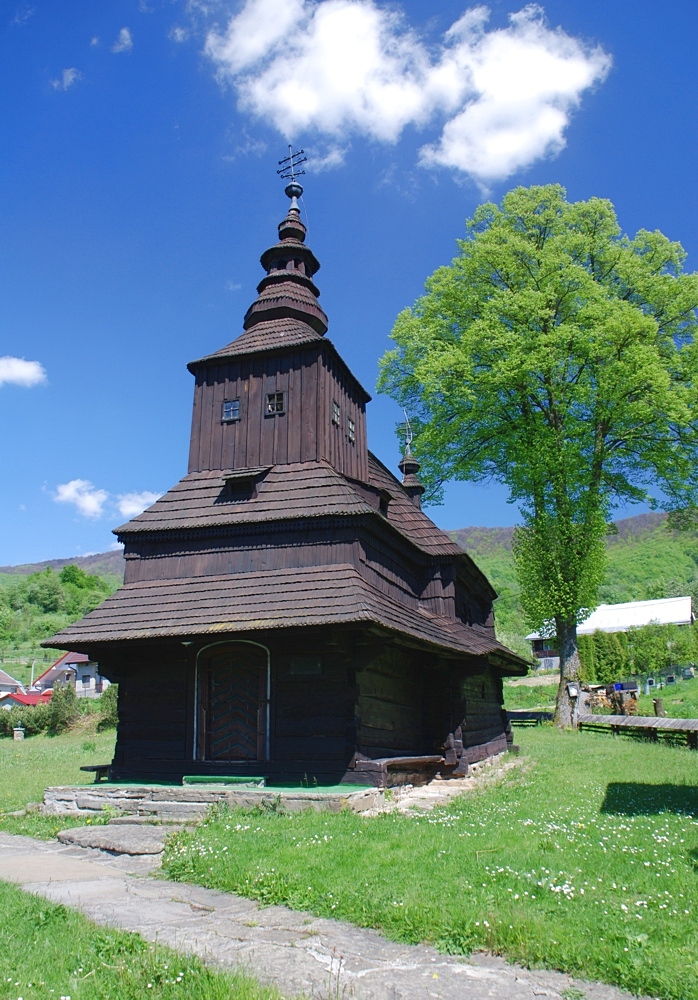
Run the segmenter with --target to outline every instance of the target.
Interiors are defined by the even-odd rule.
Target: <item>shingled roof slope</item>
[[[381,490],[386,490],[393,496],[388,506],[387,520],[419,548],[431,554],[445,554],[463,556],[463,550],[444,531],[437,527],[425,513],[413,503],[395,476],[369,451],[369,475],[371,485]]]
[[[257,496],[243,501],[237,501],[225,496],[225,473],[220,471],[190,473],[145,511],[114,531],[117,535],[156,530],[182,530],[309,517],[373,513],[374,509],[352,487],[342,475],[325,461],[273,466],[259,484]]]
[[[189,530],[304,518],[377,514],[376,506],[363,497],[355,486],[325,461],[274,466],[260,479],[256,496],[246,500],[232,500],[225,492],[225,473],[218,470],[192,473],[186,476],[151,506],[114,532],[119,535],[166,530]],[[464,551],[422,511],[412,503],[397,479],[369,452],[370,485],[379,490],[387,490],[392,498],[388,506],[387,521],[408,540],[421,550],[431,555],[465,556]]]
[[[354,566],[343,565],[188,578],[164,581],[146,581],[125,585],[87,616],[48,639],[42,644],[63,647],[124,640],[137,640],[282,628],[361,623],[372,623],[451,652],[484,655],[495,653],[523,666],[523,662],[482,628],[471,626],[425,611],[415,599],[409,605],[395,602],[365,581]]]
[[[323,336],[306,323],[299,319],[285,317],[261,322],[247,330],[226,346],[189,364],[188,368],[192,370],[202,363],[217,361],[240,355],[277,350],[281,348],[299,346],[323,340]]]

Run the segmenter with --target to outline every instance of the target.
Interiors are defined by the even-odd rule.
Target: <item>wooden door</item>
[[[254,761],[266,759],[267,687],[267,652],[262,648],[241,642],[214,649],[199,658],[199,758],[211,761]]]

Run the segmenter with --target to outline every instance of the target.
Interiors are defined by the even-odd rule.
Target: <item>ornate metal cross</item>
[[[294,183],[297,176],[304,175],[306,171],[297,169],[302,164],[307,162],[307,158],[304,154],[304,150],[302,149],[294,153],[291,144],[288,145],[289,155],[278,162],[280,169],[277,170],[277,174],[282,178]]]

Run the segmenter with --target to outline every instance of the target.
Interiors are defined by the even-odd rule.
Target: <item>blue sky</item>
[[[332,338],[363,385],[372,388],[395,315],[419,295],[427,275],[452,258],[466,219],[484,198],[498,199],[515,184],[563,183],[570,198],[610,197],[625,231],[658,228],[687,248],[689,269],[698,267],[695,37],[698,19],[696,0],[660,5],[654,0],[555,0],[538,7],[501,0],[478,6],[452,1],[384,3],[370,0],[114,0],[104,5],[91,0],[7,0],[0,13],[1,126],[0,131],[0,421],[2,445],[0,565],[103,551],[114,542],[110,529],[185,474],[192,390],[186,363],[234,339],[262,272],[258,261],[287,205],[275,169],[288,141],[304,146],[310,157],[304,189],[310,243],[322,265],[318,278]],[[431,515],[442,527],[513,524],[517,517],[502,488],[455,484]],[[369,407],[370,446],[392,469],[400,458],[393,427],[401,415],[391,400],[376,396]]]

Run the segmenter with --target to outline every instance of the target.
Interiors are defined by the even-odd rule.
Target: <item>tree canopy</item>
[[[37,642],[92,610],[116,589],[103,579],[95,575],[86,574],[83,569],[74,565],[67,565],[57,574],[51,568],[25,576],[17,576],[4,584],[0,584],[0,653],[7,646],[18,647],[24,644]]]
[[[426,282],[426,294],[398,317],[392,334],[397,346],[382,358],[379,387],[406,408],[416,428],[415,451],[434,494],[447,479],[504,482],[522,514],[515,547],[523,608],[532,629],[553,625],[560,641],[563,667],[558,707],[561,722],[570,721],[570,706],[563,696],[564,682],[577,674],[576,625],[595,605],[604,567],[603,539],[611,510],[622,504],[644,502],[674,510],[694,503],[698,495],[698,354],[693,340],[698,302],[698,275],[683,273],[684,249],[658,232],[639,231],[633,239],[622,234],[611,202],[597,198],[570,204],[561,185],[513,189],[498,206],[490,203],[478,207],[451,265],[439,268]]]

